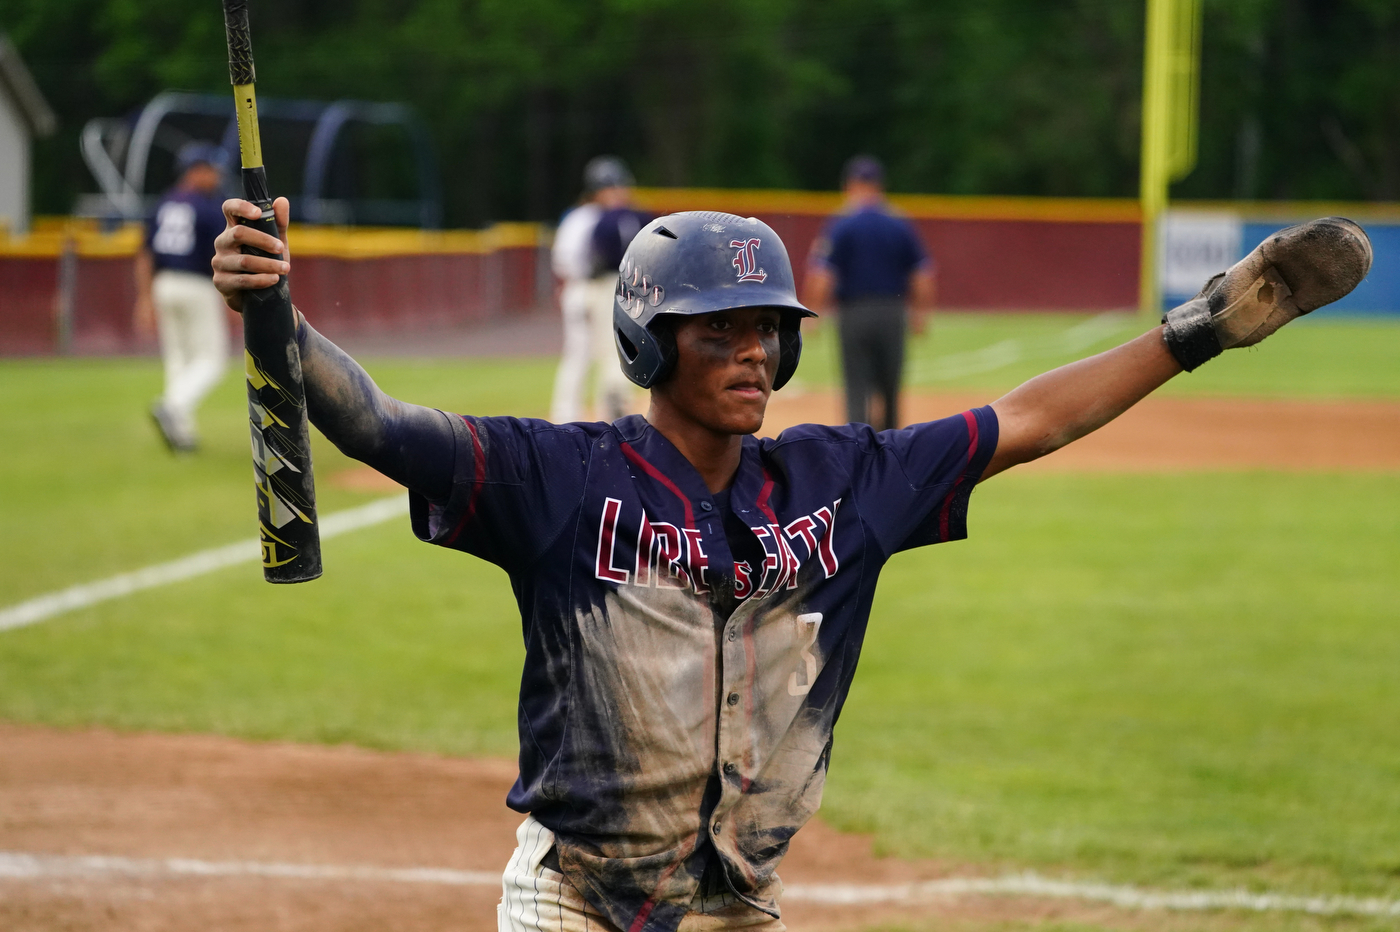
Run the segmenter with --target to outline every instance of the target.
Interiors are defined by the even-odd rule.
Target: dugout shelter
[[[57,127],[57,120],[9,38],[0,32],[0,226],[15,234],[27,232],[30,218],[31,148],[33,140],[51,135]]]
[[[442,195],[434,147],[423,123],[404,104],[343,100],[330,102],[261,98],[258,103],[262,137],[272,191],[290,199],[293,220],[314,224],[398,226],[438,229],[442,221]],[[182,145],[193,140],[214,142],[229,154],[228,193],[242,195],[237,176],[238,138],[233,103],[229,96],[169,91],[157,95],[138,111],[125,118],[97,118],[86,123],[81,135],[81,151],[101,192],[80,196],[74,214],[115,221],[143,219],[161,193],[175,181],[174,156]]]

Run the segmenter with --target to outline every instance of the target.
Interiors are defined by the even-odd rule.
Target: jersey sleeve
[[[590,437],[578,428],[536,420],[501,417],[482,418],[448,415],[453,423],[455,451],[454,477],[449,498],[439,502],[410,491],[410,514],[414,535],[426,542],[471,553],[512,572],[536,561],[575,517],[580,507],[589,458]]]
[[[587,278],[591,270],[591,242],[593,226],[596,222],[597,209],[590,204],[574,208],[562,219],[556,231],[551,254],[552,269],[558,277],[565,280]]]
[[[999,425],[993,408],[987,406],[942,419],[874,435],[855,477],[855,492],[863,520],[873,529],[881,549],[888,555],[919,546],[966,538],[970,494],[996,451]]]

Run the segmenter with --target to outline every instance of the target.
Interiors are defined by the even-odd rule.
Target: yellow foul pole
[[[1199,105],[1199,66],[1201,39],[1201,0],[1147,0],[1142,125],[1140,192],[1142,219],[1142,246],[1140,272],[1140,310],[1154,320],[1162,312],[1157,270],[1160,218],[1167,205],[1169,182],[1185,177],[1194,168],[1197,154],[1197,128]]]

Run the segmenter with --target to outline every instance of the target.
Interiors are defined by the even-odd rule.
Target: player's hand
[[[1373,261],[1373,248],[1365,231],[1353,221],[1338,217],[1328,217],[1292,226],[1273,234],[1231,268],[1211,278],[1195,298],[1163,315],[1165,342],[1184,371],[1191,371],[1228,348],[1254,346],[1290,321],[1348,295],[1366,276]]]
[[[272,205],[279,234],[279,239],[238,222],[239,217],[254,221],[262,215],[260,209],[248,201],[236,198],[225,201],[222,205],[227,227],[215,240],[215,255],[211,262],[214,284],[232,310],[242,313],[243,291],[262,289],[276,285],[279,277],[288,273],[290,268],[286,236],[289,217],[289,201],[284,197],[278,197]],[[247,245],[281,257],[273,258],[242,254],[241,247]]]

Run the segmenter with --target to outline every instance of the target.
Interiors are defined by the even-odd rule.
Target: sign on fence
[[[1242,256],[1243,221],[1237,214],[1170,211],[1162,216],[1159,241],[1159,270],[1161,290],[1163,297],[1175,303],[1194,296],[1211,276],[1227,268]]]

